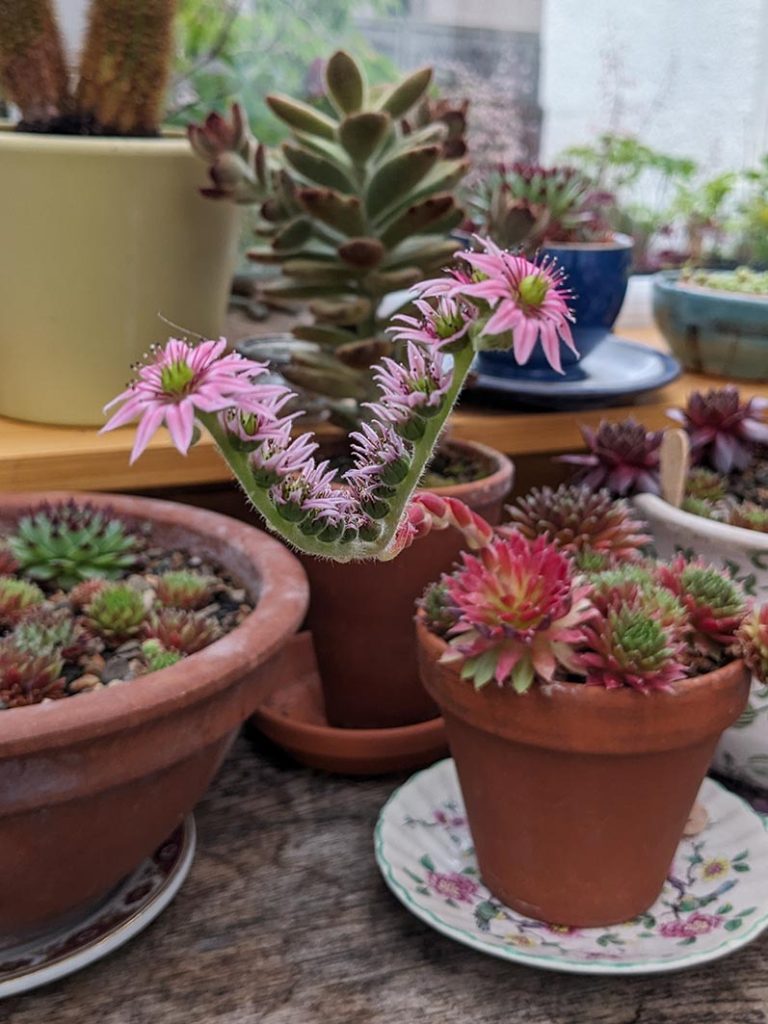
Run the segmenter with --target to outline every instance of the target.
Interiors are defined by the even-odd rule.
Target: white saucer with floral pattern
[[[98,908],[70,926],[21,946],[0,950],[0,999],[16,995],[55,981],[79,970],[111,953],[147,927],[170,904],[188,875],[194,857],[196,838],[194,818],[190,815],[161,846],[119,885]]]
[[[709,778],[704,781],[699,796],[709,815],[709,824],[695,837],[682,840],[661,896],[646,914],[618,926],[582,929],[555,927],[525,917],[498,902],[481,883],[453,760],[447,759],[415,775],[394,793],[380,814],[375,839],[377,861],[387,884],[408,910],[445,935],[484,953],[536,967],[577,974],[641,974],[680,970],[725,956],[755,939],[768,925],[768,836],[765,823],[746,803]]]

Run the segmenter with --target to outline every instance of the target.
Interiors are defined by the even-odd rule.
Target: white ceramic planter
[[[236,253],[241,212],[231,204],[210,202],[198,193],[206,172],[184,137],[141,139],[51,136],[0,130],[0,215],[3,243],[0,253],[0,415],[26,420],[73,425],[102,425],[102,406],[124,388],[132,363],[139,360],[153,342],[163,342],[173,330],[157,314],[190,331],[214,338],[221,334]]]
[[[761,603],[768,602],[768,535],[712,521],[675,508],[657,496],[645,494],[635,497],[634,502],[639,513],[649,524],[659,556],[667,559],[680,552],[701,556],[716,565],[727,568],[744,586],[748,593]],[[754,680],[749,705],[739,721],[724,733],[716,753],[713,767],[724,775],[740,779],[752,785],[768,789],[768,688]]]

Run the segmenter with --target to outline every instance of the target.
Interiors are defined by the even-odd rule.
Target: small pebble
[[[85,673],[70,684],[68,689],[75,693],[103,687],[103,683],[99,676],[91,673]]]

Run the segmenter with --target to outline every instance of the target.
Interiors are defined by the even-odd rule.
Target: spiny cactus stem
[[[255,484],[246,453],[237,451],[228,443],[224,432],[215,415],[203,413],[199,417],[215,442],[218,449],[255,508],[262,516],[270,529],[302,552],[343,562],[370,559],[386,560],[397,553],[388,554],[409,501],[417,487],[440,434],[461,391],[473,360],[474,350],[472,344],[468,344],[454,354],[453,378],[440,411],[428,420],[423,436],[413,444],[413,454],[409,470],[390,501],[390,512],[380,521],[381,531],[376,541],[357,540],[344,543],[327,543],[302,533],[298,526],[287,522],[283,519],[270,499],[268,491]]]

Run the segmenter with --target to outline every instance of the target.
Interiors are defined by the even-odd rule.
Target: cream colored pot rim
[[[163,130],[162,136],[153,138],[134,138],[130,137],[62,135],[15,131],[13,123],[8,121],[0,121],[0,146],[28,152],[71,152],[79,154],[90,153],[97,155],[121,153],[140,155],[162,152],[191,152],[189,143],[184,132],[177,129]]]
[[[768,534],[724,523],[717,522],[688,512],[673,506],[657,495],[649,494],[640,494],[633,497],[633,502],[642,515],[652,522],[666,522],[673,526],[677,526],[694,536],[705,537],[725,545],[747,549],[751,552],[760,551],[768,552]]]

